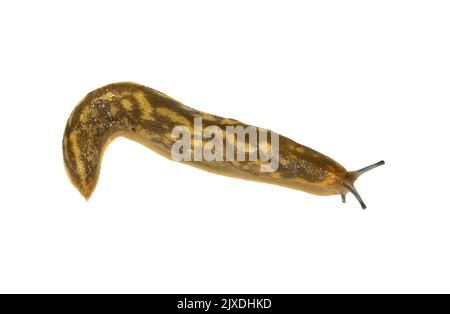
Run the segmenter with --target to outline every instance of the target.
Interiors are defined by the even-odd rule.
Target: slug
[[[90,197],[98,182],[102,157],[107,145],[118,136],[123,136],[143,144],[166,158],[173,159],[174,148],[179,141],[174,131],[180,127],[194,136],[189,136],[188,140],[194,139],[190,146],[179,149],[183,156],[194,157],[190,159],[176,160],[204,170],[222,175],[278,185],[318,195],[341,195],[344,204],[348,193],[353,194],[364,210],[366,206],[354,186],[355,180],[365,172],[384,164],[382,161],[356,171],[348,171],[341,165],[332,159],[310,148],[297,143],[288,138],[262,128],[253,127],[262,139],[263,131],[271,132],[272,137],[265,140],[264,145],[253,146],[242,142],[245,138],[237,138],[233,135],[230,141],[227,131],[230,126],[247,130],[250,126],[233,119],[224,118],[198,111],[188,107],[160,92],[148,87],[133,83],[116,83],[102,87],[91,92],[77,105],[68,119],[63,138],[63,157],[66,170],[72,183],[86,199]],[[202,122],[200,132],[206,132],[214,126],[216,142],[224,145],[211,150],[216,159],[199,159],[194,155],[199,146],[195,139],[196,123],[200,118]],[[248,160],[242,158],[256,151],[262,156],[263,151],[267,152],[271,146],[277,146],[276,167],[270,169],[269,160],[263,158]],[[239,148],[244,148],[244,153],[238,161],[231,158],[236,155]],[[269,166],[268,170],[262,172],[263,166]],[[232,149],[225,152],[224,146]],[[205,146],[201,141],[200,149]]]

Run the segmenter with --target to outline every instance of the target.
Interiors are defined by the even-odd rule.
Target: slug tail
[[[70,180],[86,200],[89,200],[97,184],[100,170],[103,153],[110,142],[118,135],[121,130],[125,132],[131,132],[126,123],[128,116],[128,111],[120,106],[121,95],[117,93],[113,95],[108,86],[96,90],[88,94],[76,107],[73,111],[67,122],[63,138],[63,155],[65,167]]]

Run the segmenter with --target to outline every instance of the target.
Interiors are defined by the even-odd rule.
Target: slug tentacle
[[[385,161],[382,160],[374,164],[368,166],[356,171],[350,172],[352,173],[356,173],[354,174],[358,177],[367,172],[376,168],[380,166],[385,165]]]
[[[108,144],[118,136],[124,136],[141,143],[165,157],[217,174],[260,182],[274,184],[319,195],[341,195],[343,203],[348,192],[353,193],[365,209],[365,206],[353,185],[354,181],[362,174],[385,163],[381,162],[357,171],[349,172],[341,165],[332,159],[312,149],[271,131],[242,123],[236,120],[219,117],[190,108],[162,93],[148,87],[133,83],[118,83],[105,86],[91,92],[76,106],[68,120],[63,137],[63,151],[64,163],[69,177],[74,185],[86,199],[90,197],[98,181],[102,156]],[[179,140],[173,134],[180,126],[187,135],[188,144],[178,149]],[[184,158],[178,159],[173,156],[175,146]],[[210,152],[207,157],[197,156],[198,152]],[[229,126],[236,132],[229,138]],[[200,135],[200,147],[196,141],[198,131]],[[260,141],[254,145],[247,138]],[[239,137],[238,130],[243,130],[243,136]],[[259,157],[255,159],[248,158],[253,155]],[[203,139],[211,140],[205,144]],[[266,137],[269,132],[271,137]],[[200,120],[200,126],[196,123]],[[263,136],[266,132],[265,141]]]
[[[367,208],[361,197],[354,186],[345,182],[342,183],[342,184],[346,189],[347,187],[348,191],[352,193],[361,205],[362,209],[366,209]]]

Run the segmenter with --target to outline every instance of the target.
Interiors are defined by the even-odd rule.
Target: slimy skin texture
[[[63,138],[63,154],[65,166],[69,177],[74,185],[87,200],[96,188],[99,176],[102,156],[108,144],[118,136],[123,136],[141,143],[165,157],[171,159],[171,150],[177,139],[172,137],[172,129],[183,124],[194,134],[194,118],[203,118],[203,128],[214,125],[224,130],[228,126],[249,126],[236,120],[224,118],[198,111],[188,107],[162,93],[148,87],[133,83],[114,83],[90,92],[76,107],[68,119]],[[297,143],[290,139],[279,135],[279,168],[274,172],[261,172],[260,167],[264,162],[260,160],[254,161],[226,161],[225,155],[222,161],[181,161],[192,166],[221,175],[279,185],[319,195],[342,195],[343,202],[348,191],[354,193],[353,183],[362,172],[349,172],[341,165],[332,159],[312,149]],[[361,206],[365,207],[361,200]]]

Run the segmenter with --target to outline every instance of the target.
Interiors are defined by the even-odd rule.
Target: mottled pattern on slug
[[[73,111],[66,126],[63,142],[63,152],[65,165],[72,182],[87,199],[96,187],[99,174],[102,154],[108,142],[120,134],[138,141],[170,159],[172,147],[176,140],[170,136],[174,127],[185,124],[193,133],[194,118],[203,118],[203,129],[214,124],[222,128],[231,125],[242,125],[245,129],[247,125],[232,119],[228,119],[201,112],[188,107],[162,93],[147,87],[132,83],[117,83],[100,88],[88,94]],[[347,193],[347,189],[343,188],[341,183],[348,175],[347,171],[335,161],[309,148],[299,144],[285,137],[280,136],[279,148],[280,162],[278,170],[271,173],[260,173],[261,161],[239,161],[185,162],[202,169],[224,175],[280,185],[322,195],[329,195]]]

